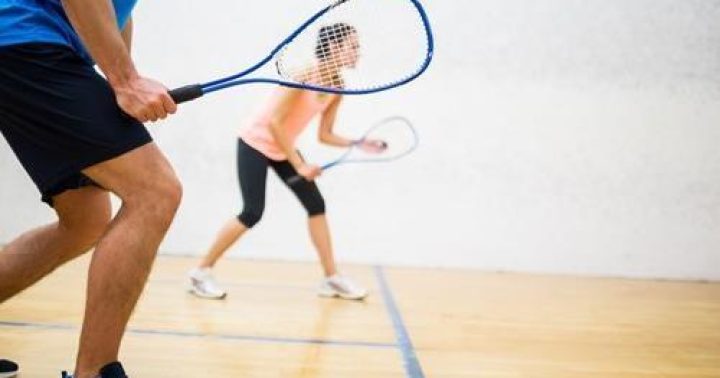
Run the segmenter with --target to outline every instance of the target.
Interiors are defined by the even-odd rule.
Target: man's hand
[[[113,88],[115,92],[118,105],[125,112],[139,121],[144,123],[149,121],[154,122],[161,119],[165,119],[169,114],[173,114],[177,111],[177,106],[167,92],[167,88],[158,82],[151,79],[140,77],[128,81],[122,85],[118,85]]]
[[[176,105],[168,94],[166,88],[156,81],[142,77],[138,74],[130,55],[130,45],[132,30],[132,20],[123,29],[124,39],[118,27],[112,0],[62,0],[62,4],[72,25],[81,38],[93,59],[97,63],[115,92],[117,102],[122,110],[141,122],[154,121],[165,118],[176,111]]]

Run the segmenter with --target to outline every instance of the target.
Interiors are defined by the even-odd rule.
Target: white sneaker
[[[215,281],[210,268],[193,268],[188,274],[190,281],[190,286],[189,291],[198,297],[210,299],[224,299],[228,293],[219,287]]]
[[[343,299],[361,300],[365,298],[368,294],[367,290],[359,286],[347,277],[336,274],[332,276],[324,278],[321,283],[317,294],[324,297],[339,297]]]

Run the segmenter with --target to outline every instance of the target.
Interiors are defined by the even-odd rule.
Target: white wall
[[[436,60],[427,75],[408,87],[372,96],[347,98],[337,128],[351,135],[373,120],[398,113],[414,119],[423,139],[419,151],[407,160],[384,166],[338,168],[321,178],[339,257],[350,262],[649,277],[720,279],[720,75],[720,0],[508,0],[502,1],[426,0],[437,36]],[[216,0],[211,8],[189,0],[141,2],[137,12],[136,56],[142,71],[173,86],[210,79],[252,63],[298,22],[319,0],[256,2]],[[185,185],[185,198],[178,217],[162,249],[165,253],[201,254],[220,225],[241,208],[234,168],[235,136],[243,118],[260,104],[270,88],[254,85],[212,95],[182,107],[182,112],[169,122],[152,127],[154,136],[173,162]],[[314,259],[305,231],[303,211],[276,178],[271,177],[266,218],[231,253],[238,257]],[[50,217],[4,143],[0,143],[0,240],[6,240],[31,225]],[[328,154],[315,146],[310,130],[302,141],[308,156],[320,159]]]

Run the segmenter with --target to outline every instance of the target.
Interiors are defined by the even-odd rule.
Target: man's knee
[[[157,194],[164,199],[166,205],[170,211],[174,214],[178,207],[181,201],[183,193],[182,185],[178,178],[174,175],[169,175],[163,179],[163,185],[159,185]]]
[[[94,246],[106,231],[111,221],[111,208],[107,192],[94,187],[71,191],[62,194],[55,199],[59,227],[76,245],[75,249],[79,253],[87,251]]]
[[[182,196],[182,187],[171,165],[153,142],[149,143],[116,158],[90,167],[82,172],[101,185],[120,197],[126,210],[134,212],[140,211],[146,217],[159,225],[168,225],[173,218],[178,207]]]
[[[183,192],[181,183],[174,174],[169,174],[159,178],[155,184],[151,186],[141,194],[142,198],[140,199],[143,207],[151,211],[151,216],[156,216],[158,221],[170,223],[173,219],[181,201]]]

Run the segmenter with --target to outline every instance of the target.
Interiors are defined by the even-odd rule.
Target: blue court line
[[[404,324],[399,310],[394,299],[391,291],[386,279],[383,268],[375,265],[374,269],[383,297],[388,313],[393,323],[397,341],[402,354],[407,377],[412,378],[423,378],[425,377],[415,352],[407,330]]]
[[[363,347],[374,348],[397,348],[397,344],[359,341],[354,341],[332,340],[313,338],[291,338],[241,335],[215,334],[209,334],[196,332],[178,331],[170,331],[146,329],[128,329],[125,333],[139,335],[147,335],[170,336],[192,338],[207,338],[225,340],[231,340],[250,341],[281,344],[307,344],[316,345],[339,346]],[[78,328],[70,325],[37,323],[8,321],[0,321],[0,327],[6,327],[27,328],[51,330],[78,330]]]

